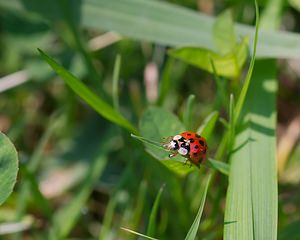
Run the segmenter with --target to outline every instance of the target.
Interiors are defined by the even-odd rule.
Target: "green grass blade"
[[[118,1],[96,0],[87,0],[82,3],[82,23],[83,27],[100,31],[106,30],[118,32],[128,37],[139,40],[144,40],[174,47],[187,46],[194,46],[216,50],[213,39],[213,26],[216,18],[214,18],[189,9],[165,2],[154,0],[126,0]],[[258,47],[257,58],[263,58],[269,57],[274,58],[294,58],[299,59],[300,53],[300,35],[294,33],[270,31],[260,31],[260,41]],[[5,10],[9,10],[18,13],[30,10],[37,12],[44,17],[44,15],[57,16],[57,10],[51,2],[50,7],[42,7],[39,9],[25,9],[24,4],[20,4],[18,0],[0,0],[0,7]],[[250,26],[236,23],[235,26],[237,36],[250,36],[250,41],[254,41],[255,29]],[[31,1],[33,5],[38,6],[40,2],[37,0]]]
[[[12,192],[14,185],[15,185],[18,171],[18,157],[17,152],[14,146],[11,142],[4,134],[0,132],[0,186],[0,205],[5,201]]]
[[[115,62],[113,73],[112,86],[112,87],[113,105],[115,110],[118,112],[119,112],[119,105],[118,88],[119,78],[120,72],[121,60],[121,56],[119,55],[117,55]]]
[[[216,50],[213,39],[213,26],[216,18],[172,4],[160,1],[136,0],[108,1],[106,0],[87,0],[82,4],[83,22],[83,26],[101,31],[106,30],[113,30],[133,39],[143,40],[176,47],[185,46],[193,46]],[[260,41],[258,45],[258,50],[257,57],[292,58],[299,58],[300,54],[300,35],[292,33],[280,32],[260,31]],[[235,24],[236,36],[250,36],[250,41],[253,42],[255,29],[249,26],[241,24]]]
[[[194,221],[185,238],[185,240],[192,240],[196,239],[196,235],[199,227],[202,214],[204,208],[204,204],[206,199],[207,192],[209,185],[211,177],[211,175],[209,175],[205,186],[201,201],[198,212],[197,213],[196,217],[194,220]]]
[[[151,237],[137,232],[124,227],[121,227],[121,229],[128,232],[144,238],[152,240],[157,240],[159,239],[153,238]]]
[[[153,205],[149,219],[149,221],[147,229],[147,234],[148,236],[152,236],[154,235],[156,231],[156,227],[157,221],[156,222],[157,217],[157,214],[159,205],[162,192],[163,192],[164,188],[165,185],[162,185],[157,195]]]
[[[44,53],[44,52],[39,49],[39,53],[43,58],[52,68],[68,85],[71,89],[87,103],[96,111],[103,117],[112,122],[119,125],[132,132],[136,134],[137,132],[136,128],[127,120],[99,97],[90,90],[79,80],[76,77],[66,70],[55,61]]]
[[[234,143],[235,131],[234,112],[234,108],[235,104],[234,102],[234,98],[233,94],[230,94],[229,109],[229,119],[228,132],[229,130],[228,137],[228,149],[232,149],[233,146],[231,145]]]
[[[183,118],[183,122],[187,130],[191,130],[192,128],[191,129],[192,121],[192,113],[193,107],[195,100],[195,95],[191,94],[188,98],[185,111],[184,110]]]
[[[256,50],[258,41],[259,19],[259,13],[258,6],[256,0],[255,1],[255,10],[256,14],[255,29],[254,44],[252,56],[249,68],[247,74],[246,78],[239,96],[234,112],[234,117],[233,122],[234,120],[234,126],[235,124],[239,118],[243,105],[245,101],[246,96],[250,83],[254,66],[256,54]]]
[[[234,147],[231,157],[231,165],[229,179],[229,185],[227,193],[225,215],[224,240],[241,239],[245,240],[264,239],[275,240],[277,232],[277,183],[276,160],[276,136],[275,132],[276,120],[276,93],[277,83],[275,77],[275,64],[269,65],[270,61],[258,61],[254,69],[251,82],[241,117],[242,123],[237,130]]]
[[[205,119],[202,125],[198,128],[196,132],[200,134],[201,135],[203,135],[206,139],[207,140],[209,139],[212,133],[219,116],[219,113],[217,111],[213,111],[215,112],[210,113]]]
[[[229,175],[229,172],[230,168],[228,164],[220,161],[209,158],[208,158],[204,164],[204,166],[211,168],[220,172],[227,176]]]

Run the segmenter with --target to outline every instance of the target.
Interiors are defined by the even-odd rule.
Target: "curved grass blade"
[[[214,169],[222,173],[227,176],[229,175],[229,172],[230,168],[228,164],[220,161],[209,158],[208,158],[204,164],[204,166]]]
[[[249,87],[255,62],[256,52],[257,45],[258,41],[259,19],[259,11],[258,6],[256,0],[255,1],[255,11],[256,15],[255,26],[255,34],[254,39],[252,56],[249,68],[247,74],[246,78],[241,91],[237,102],[234,111],[234,118],[233,120],[235,126],[235,122],[236,124],[240,116],[243,105],[245,101],[247,92]]]
[[[158,209],[162,192],[163,192],[164,188],[165,185],[163,184],[160,189],[156,197],[155,201],[153,205],[149,219],[149,222],[147,230],[147,235],[149,236],[153,236],[155,234],[156,230],[156,221]]]
[[[192,110],[195,100],[195,95],[191,94],[188,98],[185,111],[184,112],[183,118],[183,122],[186,128],[186,129],[191,130],[192,128]]]
[[[211,177],[211,175],[209,175],[205,186],[201,201],[198,212],[197,213],[196,218],[195,218],[193,223],[190,229],[189,230],[188,234],[186,236],[185,240],[194,240],[196,239],[196,235],[199,227],[202,214],[204,208],[204,204],[206,199],[207,192],[209,185]]]
[[[103,117],[112,122],[136,134],[137,132],[136,128],[126,119],[112,108],[112,107],[105,102],[99,97],[85,86],[82,82],[69,72],[61,66],[55,61],[44,53],[42,50],[38,49],[39,53],[43,58],[52,68],[68,85],[71,89],[87,103],[96,111]]]
[[[196,132],[201,135],[203,135],[206,139],[207,140],[209,139],[211,135],[217,121],[219,116],[219,113],[217,111],[213,111],[215,112],[210,113],[205,119],[202,125],[198,128]]]
[[[120,72],[121,60],[121,56],[119,55],[117,55],[115,62],[113,73],[112,86],[112,87],[113,105],[115,110],[118,112],[119,112],[119,106],[118,89],[119,78]]]

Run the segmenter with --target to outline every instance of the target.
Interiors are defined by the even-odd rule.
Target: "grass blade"
[[[118,89],[119,78],[120,72],[121,60],[121,56],[119,55],[117,55],[115,62],[113,73],[113,77],[112,82],[113,83],[112,88],[113,104],[114,108],[118,113],[119,111],[119,106]]]
[[[127,231],[128,232],[144,238],[152,240],[157,240],[159,239],[153,238],[148,236],[137,232],[124,227],[121,227],[121,229]]]
[[[192,122],[192,111],[193,113],[192,109],[195,101],[195,95],[191,94],[188,98],[185,111],[183,117],[183,122],[187,130],[188,129],[189,130],[193,128],[191,128]]]
[[[185,240],[192,240],[196,239],[196,235],[199,227],[202,214],[204,208],[204,204],[206,199],[207,192],[211,177],[211,175],[209,175],[209,176],[206,183],[202,197],[199,209],[195,219],[187,235],[186,236]]]
[[[214,169],[222,173],[227,176],[229,175],[229,172],[230,168],[228,164],[220,161],[209,158],[208,158],[204,164],[204,166]]]
[[[158,209],[162,192],[163,192],[164,188],[165,185],[162,185],[157,195],[153,205],[149,219],[149,222],[147,230],[147,235],[149,236],[153,236],[155,234],[156,230],[156,221]]]
[[[176,47],[185,46],[192,46],[206,48],[215,51],[213,36],[213,27],[215,18],[181,7],[165,2],[153,0],[124,0],[120,1],[92,0],[88,0],[84,2],[82,10],[83,16],[83,26],[101,31],[106,30],[113,30],[133,39],[143,40]],[[300,54],[300,35],[291,33],[280,32],[260,31],[260,41],[257,47],[258,49],[257,57],[261,58],[265,57],[286,58],[299,58]],[[236,36],[250,36],[250,41],[253,41],[255,28],[242,24],[235,24]]]
[[[233,118],[234,124],[235,124],[239,118],[243,105],[245,101],[246,96],[250,83],[254,66],[256,54],[256,50],[258,41],[259,19],[259,13],[258,6],[256,0],[255,1],[255,10],[256,14],[255,29],[254,44],[252,56],[249,68],[247,74],[246,78],[239,96],[234,112],[234,120]]]
[[[207,139],[209,139],[211,135],[217,121],[219,116],[219,113],[217,111],[213,111],[215,112],[210,113],[205,119],[203,124],[198,128],[196,132],[203,136]]]
[[[127,120],[99,97],[90,90],[79,80],[76,77],[66,70],[55,61],[44,53],[44,52],[38,49],[39,53],[43,58],[52,68],[68,85],[71,89],[87,103],[96,111],[103,117],[112,122],[117,124],[134,133],[138,133],[137,132],[136,128]]]
[[[256,65],[241,117],[242,121],[242,125],[237,129],[237,134],[231,158],[231,163],[225,213],[225,220],[224,235],[224,240],[239,239],[247,240],[260,239],[266,239],[275,240],[277,232],[277,189],[276,156],[276,137],[275,133],[276,115],[276,91],[275,66],[266,68],[268,61],[258,61]]]

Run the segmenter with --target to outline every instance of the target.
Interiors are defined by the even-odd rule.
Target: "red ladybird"
[[[173,153],[168,156],[172,157],[178,154],[179,154],[184,157],[192,163],[199,167],[200,164],[205,160],[207,149],[208,149],[206,141],[203,137],[194,132],[192,132],[188,131],[174,136],[169,138],[169,142],[163,144],[163,147]]]

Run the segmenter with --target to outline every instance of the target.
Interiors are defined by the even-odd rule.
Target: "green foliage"
[[[17,175],[18,171],[18,158],[16,150],[14,146],[11,142],[4,134],[0,132],[0,147],[1,145],[0,152],[0,206],[5,201],[12,192],[13,189],[16,182]]]
[[[40,54],[44,58],[57,74],[61,76],[63,80],[67,83],[72,90],[76,93],[84,100],[102,116],[115,123],[125,128],[134,133],[136,133],[136,129],[121,115],[99,97],[87,88],[82,82],[52,59],[46,55],[43,51],[39,50]]]
[[[169,51],[170,55],[181,60],[212,73],[216,72],[218,75],[228,77],[237,77],[241,74],[242,67],[246,60],[247,56],[248,38],[244,37],[240,43],[237,43],[236,37],[235,35],[233,21],[229,11],[227,10],[217,18],[214,27],[214,38],[217,50],[217,52],[207,49],[192,47],[186,47],[174,49]]]
[[[276,239],[278,225],[278,239],[299,239],[297,228],[299,213],[299,148],[296,144],[297,131],[293,129],[292,140],[286,133],[296,118],[299,105],[298,71],[291,60],[300,56],[300,34],[278,31],[279,27],[299,32],[297,21],[299,13],[290,9],[290,5],[297,9],[297,1],[274,0],[259,3],[262,17],[259,32],[258,9],[251,1],[242,3],[232,2],[228,11],[226,1],[211,1],[210,5],[198,4],[194,1],[174,0],[129,0],[115,1],[97,0],[75,1],[45,0],[42,5],[38,0],[0,0],[1,39],[0,70],[0,128],[11,140],[18,150],[20,160],[20,172],[16,183],[18,164],[17,152],[5,135],[0,134],[0,205],[0,235],[13,239],[75,239],[199,239]],[[178,155],[171,158],[163,145],[169,138],[184,131],[195,131],[206,139],[208,144],[207,159],[197,168]],[[288,141],[290,151],[282,168],[283,176],[294,176],[277,180],[276,165],[276,141],[280,147]],[[268,57],[287,58],[288,64],[276,64],[276,59],[255,60]],[[150,91],[156,99],[148,99]],[[289,18],[281,17],[288,12]]]
[[[196,239],[196,235],[199,227],[200,222],[204,207],[204,204],[205,202],[208,189],[211,177],[211,175],[209,175],[206,183],[203,192],[201,199],[201,203],[200,204],[199,209],[193,223],[190,228],[185,239],[186,240],[192,240]]]

